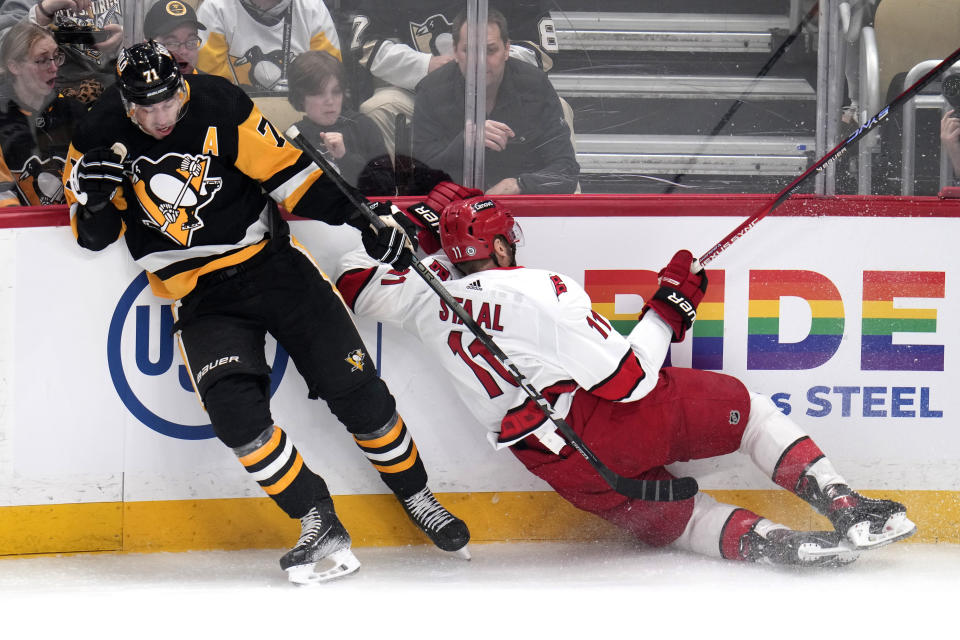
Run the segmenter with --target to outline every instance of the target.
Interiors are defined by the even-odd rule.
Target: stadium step
[[[799,100],[812,101],[816,99],[816,92],[805,79],[768,77],[758,78],[735,76],[692,75],[639,75],[580,72],[551,73],[549,77],[557,93],[566,98],[585,97],[623,97],[653,99],[673,98],[692,99],[736,99],[741,97],[753,100]]]
[[[814,147],[814,137],[784,137],[722,136],[711,138],[700,136],[670,135],[629,135],[577,134],[577,158],[583,174],[660,175],[680,173],[695,175],[738,175],[761,176],[795,175],[805,170]]]
[[[653,51],[712,52],[771,52],[776,34],[789,32],[789,20],[787,16],[752,14],[726,15],[703,13],[619,13],[560,11],[550,11],[550,20],[541,26],[547,38],[554,37],[556,50],[621,51]]]

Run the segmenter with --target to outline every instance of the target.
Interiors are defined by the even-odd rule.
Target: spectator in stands
[[[297,56],[289,67],[289,101],[294,108],[307,114],[297,125],[306,138],[330,159],[347,182],[355,186],[366,195],[397,195],[392,164],[379,131],[373,121],[365,116],[343,108],[344,95],[346,86],[346,74],[341,61],[324,51],[307,51]]]
[[[199,6],[198,17],[209,29],[199,54],[197,66],[201,71],[222,76],[245,88],[262,91],[285,91],[287,87],[288,65],[298,53],[310,50],[326,51],[337,58],[341,58],[339,38],[331,15],[322,0],[206,0]]]
[[[165,46],[175,59],[182,75],[195,74],[199,48],[202,41],[199,35],[200,30],[206,30],[206,26],[199,21],[193,7],[180,0],[161,0],[150,8],[145,18],[143,30],[145,38],[155,40]]]
[[[391,156],[395,154],[396,121],[398,114],[412,122],[414,107],[414,89],[427,74],[454,60],[453,49],[452,21],[463,8],[463,0],[421,0],[417,2],[397,2],[393,0],[360,0],[357,13],[353,17],[350,58],[350,87],[359,103],[359,111],[373,120],[381,131]],[[522,17],[521,22],[533,33],[540,2],[533,0],[513,0],[499,3],[514,16]],[[532,43],[511,46],[511,56],[537,65],[547,71],[553,62]]]
[[[113,83],[116,55],[123,38],[120,0],[5,0],[0,11],[0,29],[13,23],[26,19],[42,27],[50,27],[67,59],[57,75],[57,89],[63,94],[89,104],[98,98],[105,87]],[[92,29],[86,32],[90,39],[83,43],[69,37],[70,33],[63,27],[76,25],[75,12],[92,21]]]
[[[955,177],[960,176],[960,114],[955,110],[951,108],[943,117],[941,121],[940,136],[944,148],[949,156]]]
[[[492,9],[488,12],[486,60],[485,189],[488,194],[549,193],[572,193],[576,190],[579,167],[576,161],[569,129],[564,120],[559,99],[544,72],[509,57],[510,42],[505,18],[499,11]],[[456,62],[447,64],[422,80],[416,88],[413,134],[414,154],[418,160],[455,176],[462,176],[463,168],[465,77],[467,52],[465,14],[461,13],[455,20],[453,28]]]
[[[847,124],[860,125],[860,94],[859,89],[860,35],[863,26],[872,26],[877,0],[845,0],[839,4],[840,26],[845,41],[844,52],[844,71],[847,84],[847,93],[850,101],[848,105],[843,108],[842,119]]]
[[[37,206],[65,203],[61,178],[74,123],[87,111],[80,101],[59,95],[55,88],[57,74],[66,59],[49,31],[28,21],[22,21],[9,30],[0,45],[0,206]]]

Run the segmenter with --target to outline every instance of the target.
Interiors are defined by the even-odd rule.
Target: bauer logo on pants
[[[182,363],[178,345],[172,334],[173,316],[169,306],[150,292],[145,271],[135,278],[124,292],[117,304],[110,322],[107,351],[109,371],[115,389],[129,412],[147,427],[169,437],[188,440],[208,439],[214,437],[212,426],[197,397],[190,376]],[[283,349],[276,345],[271,374],[271,395],[277,390],[284,374],[288,357]]]

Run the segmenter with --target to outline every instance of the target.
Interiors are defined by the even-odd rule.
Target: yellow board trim
[[[299,523],[283,514],[269,498],[248,498],[0,507],[0,555],[13,555],[102,551],[125,552],[174,552],[201,550],[290,547],[299,535]],[[474,543],[513,541],[580,541],[629,539],[629,535],[597,517],[578,510],[552,492],[475,492],[437,494],[441,502],[469,524]],[[350,532],[355,546],[395,546],[430,543],[409,521],[396,499],[390,495],[346,495],[334,497],[338,514]],[[919,532],[907,542],[960,543],[960,491],[863,491],[866,496],[891,498],[905,503]],[[830,525],[799,499],[781,490],[710,491],[710,495],[723,502],[744,507],[797,529],[826,529]]]

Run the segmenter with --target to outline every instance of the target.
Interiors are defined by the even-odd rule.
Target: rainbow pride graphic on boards
[[[817,272],[796,270],[784,271],[758,271],[750,271],[749,282],[747,369],[761,370],[810,369],[820,366],[830,359],[839,347],[842,340],[844,328],[844,309],[839,292],[830,280]],[[780,314],[781,308],[780,299],[785,296],[799,297],[807,301],[811,311],[811,326],[808,336],[799,342],[783,343],[779,341]]]
[[[819,367],[831,359],[839,350],[847,326],[844,302],[836,285],[825,275],[809,270],[752,270],[749,274],[749,298],[745,303],[747,311],[747,370],[801,370]],[[939,272],[892,271],[863,271],[862,300],[846,302],[862,306],[860,370],[913,371],[942,371],[944,366],[944,346],[932,344],[908,344],[909,334],[935,333],[937,329],[937,310],[914,303],[903,307],[895,298],[940,299],[945,295],[945,273]],[[657,287],[656,272],[644,270],[586,270],[583,285],[593,301],[593,309],[610,320],[618,331],[626,336],[635,324],[644,300],[653,295]],[[699,369],[722,370],[724,357],[725,271],[708,269],[709,289],[699,308],[692,336],[692,366]],[[784,310],[780,300],[786,297],[800,298],[809,305],[811,321],[807,335],[797,342],[781,342],[780,324]]]
[[[653,296],[658,286],[656,272],[641,270],[586,270],[583,284],[593,303],[592,309],[607,318],[620,333],[627,335],[637,323],[643,300]],[[704,370],[719,370],[723,368],[724,299],[725,289],[725,271],[707,269],[708,289],[697,311],[697,317],[692,334],[692,367]]]
[[[935,333],[937,326],[937,309],[911,308],[895,308],[894,297],[942,299],[945,294],[945,276],[944,272],[869,271],[864,273],[863,284],[863,306],[861,364],[862,370],[897,370],[944,371],[944,346],[937,345],[893,344],[893,332],[926,333]]]

